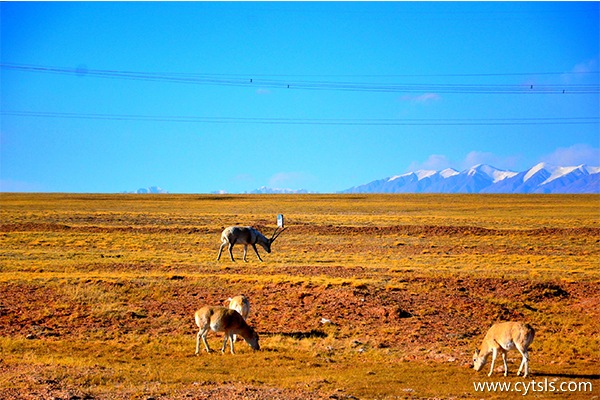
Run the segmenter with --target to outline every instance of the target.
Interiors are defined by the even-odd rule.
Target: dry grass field
[[[600,390],[600,195],[103,195],[0,194],[0,399],[49,399],[285,399],[522,398],[524,393],[476,392],[474,382],[537,383],[527,397],[552,398],[558,395],[547,388],[565,383],[591,382],[594,392],[577,390],[560,394],[572,398],[599,398]],[[246,294],[252,305],[248,321],[260,334],[261,351],[253,351],[243,340],[236,343],[236,355],[204,352],[194,357],[196,331],[192,313],[203,304],[221,305],[237,294]],[[479,373],[470,368],[472,353],[494,321],[525,320],[537,330],[531,350],[530,378],[515,377],[521,357],[516,351],[509,352],[509,377],[502,376],[500,359],[494,376],[487,378],[488,365]],[[242,245],[234,248],[235,264],[226,253],[216,262],[222,228],[232,224],[253,225],[270,237],[278,214],[285,214],[287,230],[275,241],[271,255],[258,248],[265,262],[260,263],[250,248],[247,263],[242,262]],[[221,346],[223,334],[210,333],[208,338],[214,350]]]

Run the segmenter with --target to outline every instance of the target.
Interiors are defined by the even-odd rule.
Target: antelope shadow
[[[600,374],[587,374],[565,373],[551,373],[540,371],[536,371],[534,375],[537,377],[559,378],[572,379],[600,380]]]
[[[262,336],[275,336],[279,335],[280,336],[289,337],[295,339],[323,338],[328,337],[326,333],[320,330],[316,329],[311,329],[313,330],[302,332],[303,331],[289,332],[258,332]]]

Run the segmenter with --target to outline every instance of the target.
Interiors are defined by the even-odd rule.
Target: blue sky
[[[466,168],[482,162],[504,169],[523,170],[541,162],[568,165],[600,165],[599,102],[599,2],[470,3],[244,2],[173,3],[1,2],[1,94],[0,191],[89,192],[119,192],[157,185],[172,193],[247,192],[262,186],[331,192],[416,169]]]

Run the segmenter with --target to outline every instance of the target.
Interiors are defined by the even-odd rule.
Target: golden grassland
[[[504,378],[499,371],[490,378],[469,368],[470,356],[492,322],[517,318],[531,323],[537,331],[531,354],[532,380],[593,382],[595,397],[600,387],[600,195],[101,195],[4,193],[0,195],[0,386],[7,397],[46,398],[75,396],[93,398],[393,398],[506,397],[506,393],[478,393],[472,388],[475,381],[523,382],[515,374],[520,358],[509,352],[510,377]],[[253,304],[249,320],[261,336],[261,351],[254,352],[243,342],[236,343],[236,354],[195,354],[194,310],[204,304],[223,304],[228,297],[245,293]],[[254,225],[270,236],[278,213],[285,214],[287,228],[268,255],[259,247],[265,263],[260,263],[251,249],[244,264],[241,245],[233,249],[237,260],[232,264],[226,251],[217,263],[220,232],[228,224]],[[220,333],[208,335],[213,348],[221,345]],[[590,393],[569,392],[570,398],[590,398]],[[549,397],[557,394],[539,391],[534,397]]]

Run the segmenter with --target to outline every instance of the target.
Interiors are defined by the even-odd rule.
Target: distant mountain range
[[[261,187],[252,191],[246,193],[253,194],[299,194],[314,193],[308,191],[304,189],[298,189],[298,190],[282,188],[272,188],[264,186]]]
[[[135,193],[140,194],[163,194],[168,193],[167,191],[157,186],[150,186],[152,187],[138,189]]]
[[[365,184],[349,188],[337,193],[516,193],[540,193],[553,194],[564,193],[573,194],[600,193],[600,167],[595,167],[583,165],[566,167],[555,166],[541,162],[530,169],[520,172],[501,170],[487,164],[479,164],[461,172],[450,168],[439,171],[431,170],[420,170],[373,181]],[[244,193],[249,194],[298,194],[317,193],[302,189],[290,189],[263,187]],[[148,188],[141,188],[132,193],[145,194],[170,193],[156,185]],[[227,192],[220,191],[213,194],[222,194]]]
[[[517,172],[498,169],[488,165],[480,164],[460,172],[450,168],[441,171],[427,170],[421,170],[374,181],[342,191],[341,193],[600,193],[600,167],[592,167],[584,165],[568,167],[553,166],[545,163],[541,163],[525,171]]]

